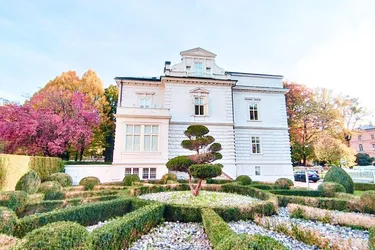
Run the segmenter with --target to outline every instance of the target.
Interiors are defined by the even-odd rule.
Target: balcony
[[[118,107],[116,116],[119,117],[143,117],[148,118],[146,117],[165,118],[170,118],[170,111],[169,109],[161,108],[150,108],[130,107]]]

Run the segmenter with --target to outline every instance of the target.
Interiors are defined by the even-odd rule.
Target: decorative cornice
[[[162,85],[162,82],[160,81],[141,80],[116,80],[116,82],[118,85],[122,83],[125,85],[125,84],[130,85],[144,85],[148,86],[155,85],[157,86]]]
[[[277,93],[281,93],[286,94],[289,90],[290,89],[282,88],[264,87],[247,86],[241,85],[236,85],[233,89],[233,91],[242,92],[260,92]]]
[[[162,83],[174,83],[193,84],[199,84],[214,85],[231,86],[235,86],[237,80],[224,80],[220,79],[204,78],[183,77],[162,77],[161,80]]]
[[[233,123],[223,123],[207,122],[175,122],[171,121],[170,124],[171,125],[194,125],[192,124],[204,125],[221,126],[233,126]]]
[[[148,118],[165,119],[171,119],[171,116],[155,115],[146,114],[144,115],[128,114],[115,114],[114,116],[117,118]]]
[[[252,126],[234,126],[234,129],[250,129],[267,130],[288,130],[288,127],[268,127]]]

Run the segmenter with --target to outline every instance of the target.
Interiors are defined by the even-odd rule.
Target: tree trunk
[[[80,154],[80,161],[82,161],[84,151],[84,147],[81,147]]]
[[[193,193],[194,196],[198,196],[199,194],[199,192],[201,187],[202,179],[199,179],[198,184],[195,189]]]
[[[78,161],[78,151],[76,151],[75,157],[75,161]]]

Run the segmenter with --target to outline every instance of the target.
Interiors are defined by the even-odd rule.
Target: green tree
[[[195,196],[199,195],[202,181],[208,178],[212,178],[221,175],[223,166],[220,164],[213,164],[211,163],[222,158],[222,155],[218,152],[222,150],[221,144],[215,142],[215,138],[209,135],[209,129],[202,125],[190,125],[184,133],[188,139],[181,142],[181,146],[186,149],[196,152],[194,155],[180,156],[173,158],[167,162],[167,168],[172,171],[179,171],[187,173],[189,177],[189,185],[193,195]],[[194,187],[192,181],[192,177],[198,179],[198,184]]]
[[[112,162],[113,160],[114,143],[115,135],[115,116],[117,107],[118,99],[118,90],[117,86],[113,85],[110,85],[109,87],[105,89],[104,94],[109,105],[105,105],[104,109],[106,114],[108,118],[105,123],[101,123],[101,130],[103,131],[105,139],[105,147],[104,154],[105,162]]]
[[[356,163],[360,166],[367,166],[372,164],[372,163],[375,159],[375,158],[369,156],[368,154],[364,153],[358,153],[356,156]]]

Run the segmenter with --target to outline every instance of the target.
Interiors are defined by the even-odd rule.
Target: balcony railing
[[[161,108],[150,108],[132,107],[118,107],[117,110],[117,115],[139,116],[143,116],[148,117],[146,116],[159,117],[166,117],[170,116],[170,111],[169,109]]]

